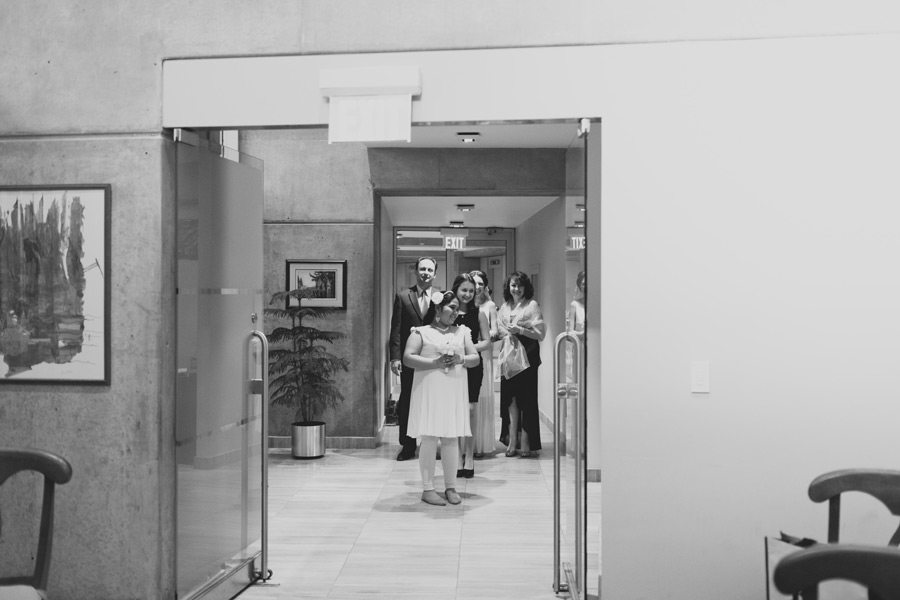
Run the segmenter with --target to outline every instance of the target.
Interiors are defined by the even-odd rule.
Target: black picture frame
[[[302,286],[322,288],[316,297],[301,298],[301,307],[324,307],[338,309],[346,309],[347,303],[347,261],[288,259],[286,263],[286,277],[285,288],[288,292]],[[287,308],[297,305],[297,299],[288,299]]]
[[[72,184],[68,185],[42,185],[0,186],[0,384],[111,385],[110,316],[111,274],[111,184]]]

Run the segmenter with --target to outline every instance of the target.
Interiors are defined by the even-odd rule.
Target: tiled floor
[[[324,458],[310,461],[295,460],[288,454],[273,454],[269,462],[269,567],[273,572],[272,585],[257,585],[242,593],[240,600],[278,600],[291,598],[346,599],[373,598],[448,600],[510,599],[547,600],[557,597],[553,590],[552,453],[548,442],[538,459],[506,458],[501,451],[476,463],[474,479],[460,479],[457,488],[463,499],[461,506],[433,506],[422,503],[418,461],[395,461],[397,427],[387,427],[387,443],[374,450],[329,450]],[[596,597],[599,566],[599,483],[589,484],[588,551],[588,592]],[[444,489],[439,460],[435,479],[438,492]],[[544,440],[551,440],[549,431],[543,431]]]

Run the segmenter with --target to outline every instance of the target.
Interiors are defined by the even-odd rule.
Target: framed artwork
[[[110,385],[110,264],[111,188],[109,184],[91,185],[0,186],[0,384],[57,384]]]
[[[286,260],[286,291],[303,288],[310,290],[310,296],[300,299],[302,307],[325,307],[341,309],[346,308],[347,261],[324,261]],[[288,299],[288,307],[297,306],[297,299]]]

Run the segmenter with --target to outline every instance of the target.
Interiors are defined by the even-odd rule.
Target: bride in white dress
[[[483,378],[476,409],[474,440],[474,458],[481,458],[487,453],[494,453],[496,436],[495,431],[495,411],[493,353],[493,344],[498,338],[498,308],[491,298],[490,289],[487,283],[487,275],[483,271],[475,270],[470,273],[475,281],[476,291],[475,302],[480,312],[487,319],[490,337],[492,344],[481,353],[483,369]]]
[[[432,296],[432,302],[435,306],[435,317],[431,324],[413,329],[404,351],[403,364],[415,370],[411,392],[407,434],[419,442],[419,463],[423,484],[422,500],[428,504],[441,505],[447,504],[433,487],[438,437],[442,445],[441,458],[444,475],[446,501],[458,505],[461,499],[455,488],[458,463],[458,437],[470,436],[467,368],[478,364],[479,357],[471,340],[471,333],[467,327],[453,325],[459,309],[459,302],[454,293],[435,291]]]

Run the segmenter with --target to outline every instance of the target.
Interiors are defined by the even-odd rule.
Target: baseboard
[[[326,436],[325,441],[325,445],[327,449],[375,449],[380,443],[383,436],[383,430],[376,436],[365,437],[361,436]],[[291,436],[269,436],[269,449],[275,449],[292,448]]]

